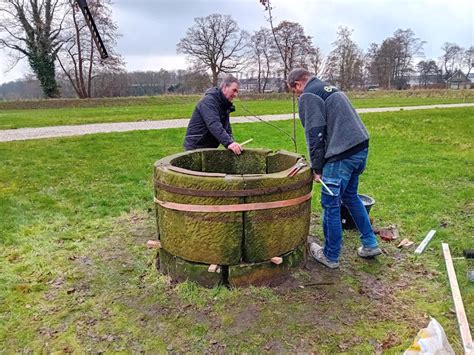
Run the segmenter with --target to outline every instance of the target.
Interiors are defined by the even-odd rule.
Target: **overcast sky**
[[[427,42],[424,47],[425,58],[436,59],[442,54],[440,48],[445,41],[454,42],[466,48],[474,44],[474,1],[470,0],[272,0],[273,6],[274,24],[286,20],[300,23],[304,28],[306,34],[312,36],[314,44],[320,47],[325,55],[331,50],[331,43],[335,40],[338,26],[346,26],[354,30],[352,38],[365,52],[371,42],[380,43],[399,29],[411,28],[419,38]],[[238,24],[240,28],[252,32],[262,27],[269,27],[263,7],[258,0],[115,0],[112,9],[114,18],[122,35],[118,43],[118,52],[125,58],[127,71],[187,68],[184,56],[176,54],[176,45],[185,35],[186,30],[194,24],[194,18],[206,16],[215,13],[230,15]],[[8,62],[4,52],[0,52],[0,83],[20,78],[29,71],[26,62],[21,63],[7,74]]]

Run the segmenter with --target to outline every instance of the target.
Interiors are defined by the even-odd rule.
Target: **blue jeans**
[[[324,164],[322,179],[329,189],[333,192],[334,196],[330,195],[325,188],[321,187],[321,203],[323,210],[323,229],[325,238],[324,253],[328,260],[338,262],[342,244],[341,202],[347,207],[360,233],[361,242],[363,246],[372,248],[378,246],[377,240],[372,228],[367,211],[358,195],[359,176],[365,169],[368,153],[368,148],[340,161],[332,162]]]

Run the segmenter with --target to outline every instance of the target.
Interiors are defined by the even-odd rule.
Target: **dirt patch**
[[[231,325],[227,327],[227,331],[229,335],[234,336],[245,332],[252,328],[255,324],[259,317],[261,308],[254,304],[246,304],[245,306],[238,309],[227,309],[228,314],[232,317],[233,321]]]
[[[136,213],[120,218],[109,236],[99,241],[89,255],[75,255],[70,260],[76,279],[69,283],[64,276],[53,280],[45,297],[54,300],[70,298],[80,312],[82,305],[94,305],[75,315],[77,336],[84,349],[90,349],[98,343],[101,350],[132,349],[139,352],[158,348],[170,352],[196,351],[219,353],[227,353],[232,350],[247,351],[251,349],[263,352],[309,352],[315,349],[325,349],[329,352],[345,352],[369,346],[372,352],[379,353],[398,346],[407,340],[396,331],[386,332],[378,337],[365,335],[363,330],[366,324],[383,327],[384,323],[398,324],[401,329],[413,329],[414,334],[426,324],[426,316],[417,312],[413,300],[399,296],[398,291],[416,289],[419,278],[436,278],[437,274],[406,258],[406,253],[389,244],[383,244],[386,254],[378,261],[366,261],[354,256],[358,240],[350,233],[346,237],[340,269],[331,270],[308,258],[303,268],[294,270],[279,286],[268,288],[249,288],[229,290],[227,296],[221,298],[218,291],[195,287],[184,289],[156,271],[155,264],[156,252],[145,248],[146,240],[157,238],[153,213]],[[40,332],[45,339],[54,337],[65,323],[60,323],[57,327],[41,328]],[[145,339],[160,339],[160,346],[147,348]],[[313,223],[319,223],[319,218],[313,216]]]

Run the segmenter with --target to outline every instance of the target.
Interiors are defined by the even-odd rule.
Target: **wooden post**
[[[471,333],[469,327],[468,321],[466,316],[463,303],[458,284],[450,252],[449,245],[446,243],[442,243],[442,247],[444,256],[453,299],[458,323],[460,331],[465,354],[472,355],[474,354],[474,346]]]

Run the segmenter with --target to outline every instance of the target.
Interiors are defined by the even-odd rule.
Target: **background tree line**
[[[139,96],[150,96],[168,94],[192,94],[204,92],[211,84],[207,73],[188,70],[175,70],[169,71],[162,69],[159,71],[144,71],[113,73],[108,73],[95,76],[91,83],[91,97],[116,97]],[[39,81],[32,75],[28,75],[25,79],[14,81],[0,85],[0,100],[33,99],[42,97],[42,90]],[[61,97],[68,98],[78,97],[75,89],[65,75],[59,74],[57,78],[57,82],[61,92]]]
[[[183,38],[177,44],[177,53],[185,55],[190,65],[188,70],[125,73],[123,58],[114,50],[118,36],[118,27],[111,19],[111,0],[89,0],[88,4],[111,57],[103,62],[95,47],[92,37],[74,0],[4,0],[0,6],[0,48],[10,50],[13,65],[22,58],[28,59],[34,77],[28,78],[21,83],[8,83],[0,86],[0,98],[15,97],[15,91],[22,86],[24,96],[37,92],[39,85],[45,97],[74,96],[81,98],[106,96],[149,95],[168,93],[192,93],[201,92],[209,85],[216,85],[220,76],[230,72],[241,78],[252,78],[256,80],[255,90],[262,93],[268,91],[270,83],[275,83],[275,78],[280,78],[278,90],[285,90],[284,81],[292,68],[303,67],[344,90],[366,89],[371,84],[387,89],[407,89],[411,77],[416,74],[420,87],[439,86],[459,68],[467,75],[471,72],[474,59],[474,46],[466,49],[452,42],[447,42],[442,46],[439,58],[415,61],[423,56],[423,46],[427,43],[417,37],[411,29],[399,29],[380,43],[372,43],[365,53],[352,38],[353,30],[347,27],[339,27],[329,53],[325,56],[312,37],[306,34],[302,25],[296,22],[282,21],[274,26],[271,15],[271,8],[267,1],[262,1],[270,15],[270,28],[261,28],[251,33],[241,29],[230,15],[213,14],[195,19]]]

